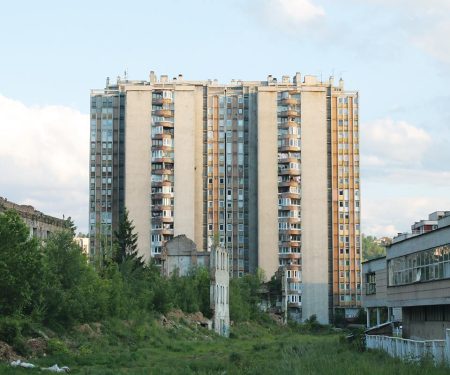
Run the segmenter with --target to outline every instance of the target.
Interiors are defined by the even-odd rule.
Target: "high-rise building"
[[[280,81],[269,75],[266,81],[233,81],[226,85],[213,81],[187,81],[180,75],[171,79],[164,75],[158,79],[152,71],[148,81],[131,81],[118,77],[117,83],[111,84],[108,78],[105,89],[91,92],[90,232],[92,257],[110,251],[113,231],[125,206],[134,222],[139,236],[139,250],[146,258],[159,256],[164,242],[181,233],[194,240],[199,249],[207,250],[215,242],[229,250],[231,276],[238,277],[261,268],[269,279],[280,266],[285,266],[289,284],[288,305],[292,314],[304,319],[315,313],[321,322],[328,322],[337,307],[351,316],[360,305],[360,231],[358,92],[344,90],[342,79],[336,87],[332,79],[321,83],[313,76],[283,76]]]

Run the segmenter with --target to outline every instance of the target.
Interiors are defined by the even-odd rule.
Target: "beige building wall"
[[[302,246],[302,314],[304,320],[308,318],[315,313],[319,322],[324,323],[329,323],[328,288],[328,210],[327,187],[327,129],[326,106],[326,89],[322,87],[304,87],[302,93],[301,118],[302,116],[301,145],[302,149],[301,154],[302,159],[301,170],[302,185],[301,192]]]
[[[196,86],[195,91],[195,106],[196,110],[195,115],[195,165],[194,169],[195,177],[195,211],[194,222],[195,226],[194,231],[194,242],[196,243],[198,251],[206,250],[206,241],[204,241],[204,233],[203,229],[204,219],[203,215],[204,211],[204,205],[205,197],[204,199],[203,178],[204,178],[203,169],[204,142],[203,127],[203,86]]]
[[[129,218],[134,221],[135,231],[138,235],[138,244],[139,254],[144,256],[147,261],[150,257],[150,248],[151,216],[150,207],[151,183],[150,179],[151,173],[151,91],[147,88],[135,87],[127,88],[127,94],[126,98],[127,102],[126,117],[125,147],[126,151],[125,166],[125,206],[129,212]]]
[[[258,183],[258,263],[258,267],[264,271],[267,280],[271,278],[278,268],[278,153],[277,107],[277,93],[276,88],[266,87],[259,87],[257,97],[258,134],[257,145],[258,175],[257,179]]]
[[[175,102],[174,152],[174,236],[185,234],[188,238],[195,238],[196,210],[195,204],[196,192],[196,116],[196,107],[195,86],[176,86],[174,104]],[[201,248],[202,243],[195,243]]]

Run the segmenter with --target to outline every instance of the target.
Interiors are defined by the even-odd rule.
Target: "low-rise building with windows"
[[[389,308],[402,308],[403,337],[415,339],[443,339],[445,335],[445,329],[450,328],[450,212],[441,211],[431,214],[428,221],[419,226],[424,230],[417,230],[418,223],[412,224],[413,233],[401,234],[394,238],[392,243],[387,249],[387,258],[365,263],[363,271],[363,278],[365,291],[363,299],[363,307],[370,309],[375,303],[378,307],[385,306]]]

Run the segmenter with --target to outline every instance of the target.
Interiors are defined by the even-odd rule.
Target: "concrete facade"
[[[30,232],[30,236],[44,240],[50,237],[52,234],[65,228],[65,220],[46,215],[36,209],[30,205],[21,205],[8,201],[6,198],[0,197],[0,213],[1,213],[7,210],[15,210],[24,221],[28,227]]]
[[[142,90],[138,87],[131,86],[126,88],[127,98],[127,109],[125,113],[125,119],[127,126],[125,132],[125,148],[127,157],[125,159],[125,205],[135,226],[135,230],[138,235],[138,248],[143,249],[147,247],[150,242],[150,217],[151,213],[150,204],[150,196],[151,192],[148,178],[151,170],[151,143],[149,120],[151,113],[151,92]],[[139,255],[144,255],[144,260],[149,260],[149,252],[143,252]],[[147,209],[142,209],[142,207],[147,207]]]
[[[277,133],[277,113],[276,109],[277,103],[277,91],[272,87],[264,88],[258,89],[258,111],[257,113],[259,130],[257,140],[258,168],[265,173],[258,173],[257,187],[258,205],[258,215],[257,219],[258,225],[258,242],[257,246],[258,252],[257,263],[259,268],[261,268],[269,279],[276,271],[278,267],[278,255],[274,250],[278,248],[278,210],[277,155],[278,154],[277,145],[278,138]]]
[[[211,275],[211,281],[210,294],[211,308],[213,311],[213,327],[216,332],[221,335],[227,337],[229,336],[230,328],[229,301],[229,256],[227,251],[220,247],[214,247],[211,252],[211,265],[210,269]]]
[[[329,272],[328,263],[323,261],[329,257],[328,204],[327,145],[324,141],[327,137],[326,106],[326,88],[312,88],[302,92],[302,181],[301,189],[302,207],[302,281],[303,287],[302,302],[303,318],[307,318],[316,313],[319,323],[329,323]]]
[[[198,252],[195,242],[184,235],[178,235],[165,243],[162,253],[157,256],[160,261],[162,274],[167,277],[169,277],[175,272],[177,272],[179,276],[187,276],[191,270],[196,267],[209,267],[210,259],[210,252]]]

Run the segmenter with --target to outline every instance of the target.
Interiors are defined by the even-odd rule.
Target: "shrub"
[[[69,349],[63,341],[56,339],[49,339],[47,348],[49,353],[52,354],[66,354],[70,353]]]
[[[13,345],[14,341],[18,339],[21,335],[22,323],[19,319],[12,317],[2,317],[0,320],[0,340],[7,342],[8,344]]]

